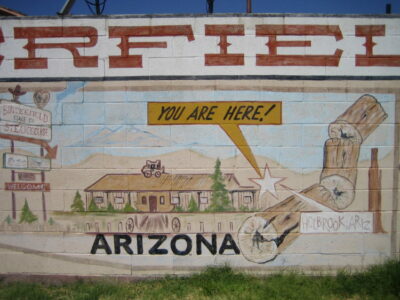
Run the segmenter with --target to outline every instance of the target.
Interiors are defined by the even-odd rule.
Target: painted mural
[[[229,264],[234,267],[264,272],[290,267],[327,271],[349,265],[358,267],[381,261],[398,253],[397,166],[398,162],[397,119],[398,78],[343,77],[343,50],[318,55],[278,54],[277,48],[311,47],[311,42],[301,41],[307,35],[314,43],[319,36],[338,41],[348,38],[341,31],[351,27],[361,43],[386,34],[380,26],[369,32],[364,18],[360,24],[314,25],[255,25],[256,37],[269,39],[267,46],[269,54],[254,54],[256,74],[261,66],[278,67],[276,75],[286,66],[289,73],[296,69],[302,76],[290,78],[225,78],[226,66],[246,66],[248,57],[228,50],[228,39],[247,37],[244,25],[205,25],[203,35],[213,37],[219,54],[207,49],[202,62],[208,76],[196,78],[156,77],[151,78],[129,77],[85,78],[89,68],[98,68],[102,57],[80,52],[80,48],[90,48],[106,42],[90,27],[95,20],[84,20],[76,27],[14,27],[14,40],[23,39],[28,56],[17,49],[14,58],[5,59],[5,64],[14,68],[0,82],[0,150],[3,158],[0,179],[0,250],[5,258],[1,273],[21,273],[104,275],[142,275],[191,272],[208,265]],[[109,52],[107,69],[146,68],[152,54],[133,55],[132,49],[155,48],[162,52],[173,44],[167,58],[179,62],[188,44],[200,40],[196,27],[183,24],[178,25],[124,27],[110,26],[107,39],[119,40],[119,53]],[[50,53],[57,48],[64,55],[69,52],[75,69],[83,68],[82,78],[78,79],[66,68],[66,79],[56,72],[49,77],[26,77],[28,73],[53,68],[54,62]],[[397,56],[380,57],[369,43],[359,47],[370,55],[357,54],[354,58],[358,67],[396,68]],[[319,68],[340,68],[342,77],[308,78],[303,70]],[[86,38],[88,43],[44,43],[41,38]],[[278,35],[298,37],[289,41],[277,40]],[[132,38],[151,38],[151,42],[132,42]],[[3,23],[4,36],[10,36],[9,24]],[[224,67],[214,75],[208,74],[214,66]]]

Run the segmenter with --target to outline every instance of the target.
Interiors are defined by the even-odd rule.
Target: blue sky
[[[384,14],[387,2],[392,4],[392,14],[400,13],[400,5],[398,1],[388,0],[281,0],[277,1],[257,0],[252,0],[253,13],[313,13],[336,14]],[[206,0],[148,0],[144,1],[132,0],[99,0],[106,1],[104,14],[162,14],[169,13],[186,14],[190,13],[197,14],[201,14],[206,12]],[[62,7],[66,0],[0,0],[0,5],[19,11],[28,15],[40,16],[41,15],[55,15]],[[246,11],[246,0],[215,0],[214,5],[214,13],[242,13]],[[80,15],[91,14],[85,0],[76,0],[76,1],[71,13],[75,15]],[[90,0],[92,3],[96,0]]]

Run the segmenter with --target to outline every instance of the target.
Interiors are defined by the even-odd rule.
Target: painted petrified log
[[[357,177],[357,166],[360,150],[360,143],[355,139],[332,138],[327,140],[324,146],[324,156],[323,169],[320,178],[320,184],[326,188],[331,194],[329,201],[334,200],[326,204],[336,209],[343,209],[349,206],[353,202],[355,194],[355,188]]]
[[[346,208],[354,201],[357,176],[357,167],[361,143],[388,117],[379,102],[372,95],[363,95],[329,126],[329,136],[332,138],[327,140],[324,146],[324,161],[319,184],[313,185],[299,193],[292,192],[296,195],[287,198],[274,206],[245,220],[238,234],[238,240],[242,253],[247,260],[258,263],[264,263],[272,260],[290,244],[299,234],[300,212],[313,211],[331,211]],[[375,206],[377,201],[372,201]]]
[[[329,126],[329,136],[332,138],[338,138],[349,139],[357,141],[361,144],[388,116],[375,97],[366,94],[361,97],[342,114],[333,122]]]
[[[246,219],[239,230],[238,237],[239,244],[242,253],[247,260],[258,263],[264,263],[272,260],[290,244],[299,234],[300,216],[301,212],[320,211],[320,206],[318,202],[329,202],[330,193],[322,185],[316,184],[295,195],[291,196],[264,211]]]

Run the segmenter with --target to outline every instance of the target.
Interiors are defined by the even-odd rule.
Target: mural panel
[[[192,272],[208,265],[228,264],[232,267],[264,272],[289,267],[325,271],[346,266],[360,267],[398,255],[398,106],[398,55],[381,53],[382,48],[370,46],[375,37],[394,34],[398,18],[382,19],[382,25],[374,25],[375,19],[330,18],[331,25],[326,25],[318,18],[288,18],[288,24],[279,24],[279,18],[209,18],[156,18],[150,27],[146,18],[112,20],[105,27],[102,19],[79,19],[82,24],[71,26],[73,19],[51,20],[49,27],[42,27],[44,19],[32,20],[34,25],[22,25],[27,20],[1,20],[2,32],[6,38],[4,69],[0,85],[0,150],[3,157],[0,175],[0,249],[4,260],[0,273],[22,273],[100,275],[142,275]],[[239,38],[267,43],[268,53],[264,54],[236,47]],[[346,44],[338,44],[333,52],[323,47],[310,47],[327,39],[336,42],[348,39],[350,44],[360,42],[355,55]],[[182,62],[189,58],[187,53],[194,53],[192,69]],[[203,49],[187,49],[189,43],[198,43]],[[62,75],[59,66],[63,57],[67,66]],[[353,67],[347,68],[343,62],[350,59]],[[17,47],[13,55],[6,49]],[[103,73],[91,77],[101,67]]]

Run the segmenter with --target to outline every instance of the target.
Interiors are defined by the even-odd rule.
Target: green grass
[[[400,299],[400,261],[389,261],[382,265],[373,266],[364,272],[354,273],[343,271],[336,276],[308,276],[297,273],[281,274],[259,277],[233,271],[230,267],[207,268],[204,272],[187,277],[168,276],[161,279],[145,280],[137,282],[125,283],[108,280],[91,282],[87,281],[77,281],[73,283],[53,285],[46,284],[15,282],[10,283],[0,282],[0,299],[25,299],[29,300],[64,299],[90,300],[98,299],[107,300],[116,299],[120,300],[129,299],[221,299],[299,299],[303,300],[310,299],[314,300],[319,299],[326,300],[349,299],[353,300],[366,299]]]

